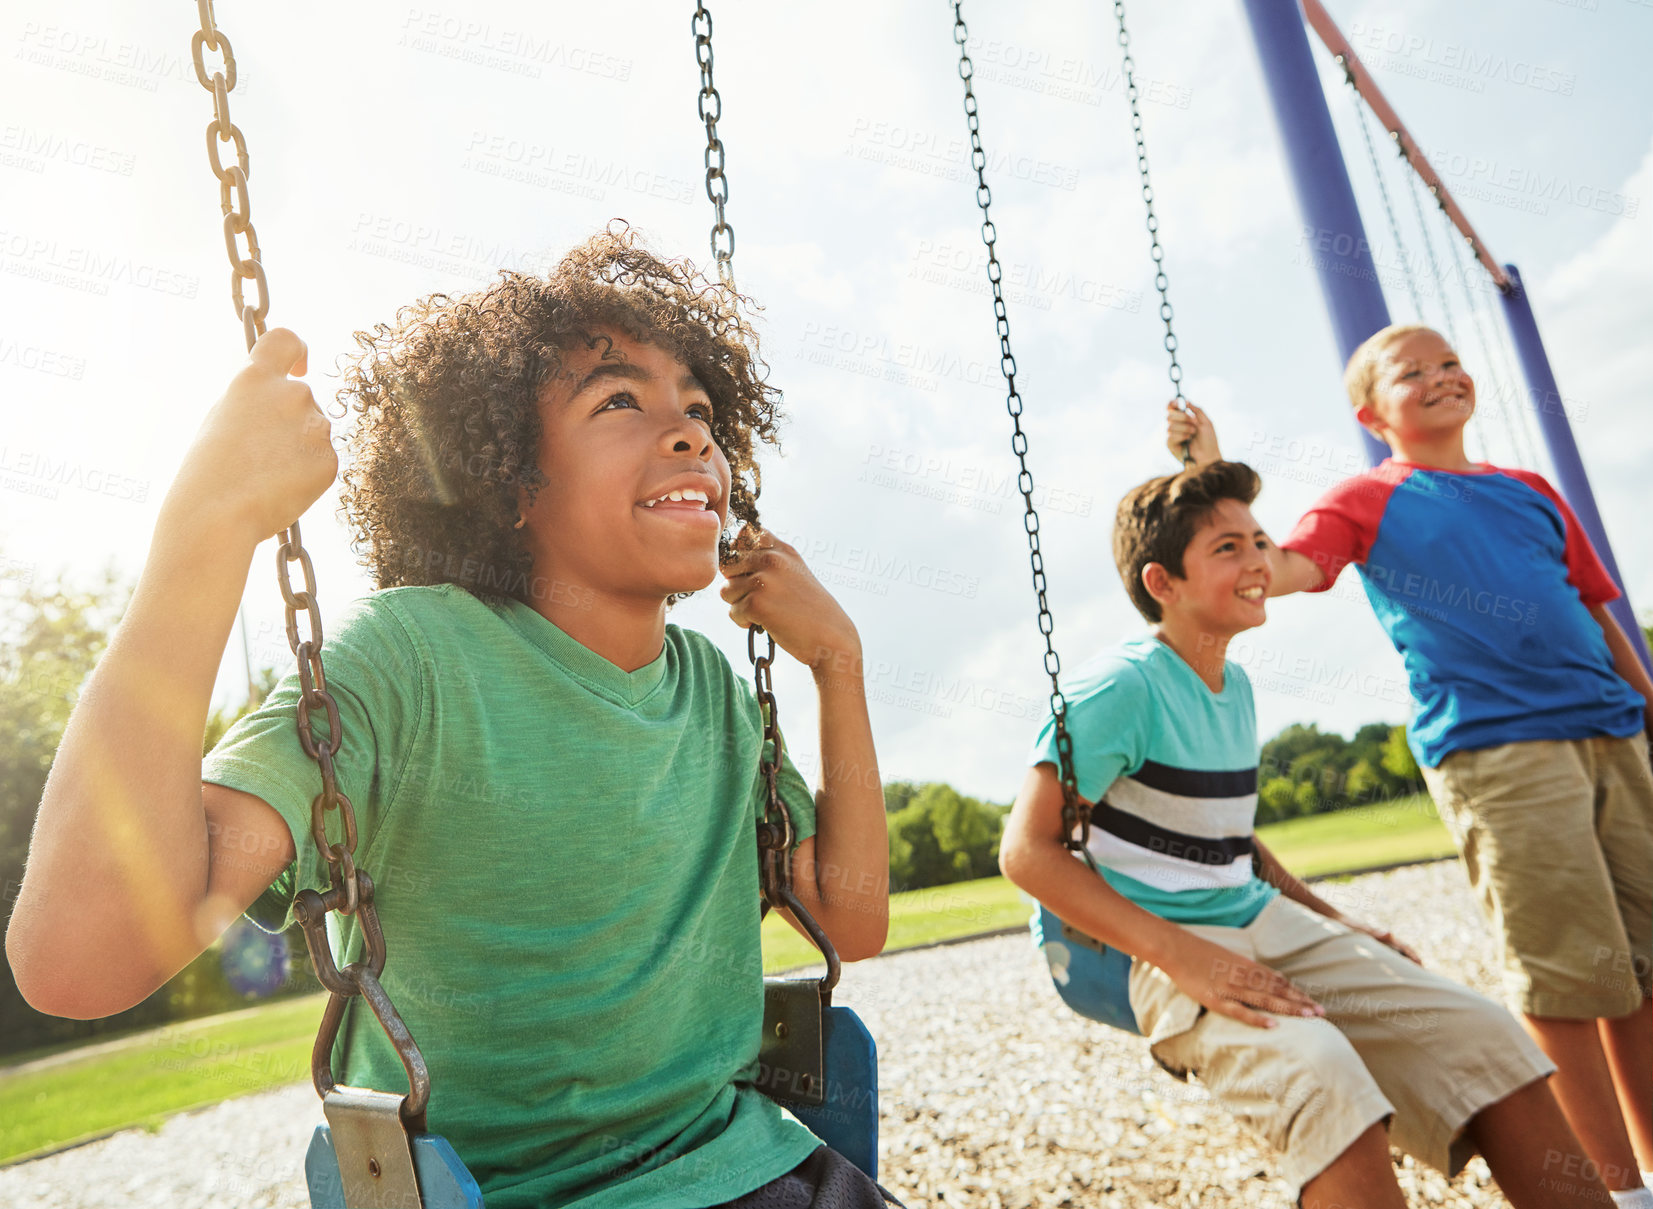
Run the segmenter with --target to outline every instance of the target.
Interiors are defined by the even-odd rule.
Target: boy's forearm
[[[848,951],[867,957],[881,950],[887,935],[889,882],[887,825],[882,786],[869,718],[859,648],[825,660],[814,672],[818,692],[822,772],[816,798],[815,882],[826,919],[821,921],[835,936],[845,935]]]
[[[1653,733],[1653,682],[1629,638],[1605,605],[1596,605],[1590,611],[1602,628],[1613,659],[1615,671],[1648,702],[1649,710],[1645,725]]]
[[[139,1000],[205,948],[194,917],[208,881],[208,838],[200,788],[201,741],[216,676],[257,543],[192,516],[192,510],[170,500],[162,506],[147,560],[129,604],[70,715],[45,786],[31,841],[27,868],[6,941],[20,986],[58,1014],[103,1015]]]
[[[1253,841],[1259,867],[1258,874],[1262,880],[1276,887],[1287,897],[1329,918],[1340,918],[1341,914],[1338,909],[1317,896],[1299,879],[1287,870],[1262,841],[1254,836]]]
[[[1032,841],[1017,844],[1013,838],[1014,850],[1000,861],[1008,879],[1071,925],[1102,943],[1164,969],[1172,952],[1189,935],[1179,925],[1155,915],[1126,899],[1061,844]]]

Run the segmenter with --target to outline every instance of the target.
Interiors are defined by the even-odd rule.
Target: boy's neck
[[[1389,432],[1383,434],[1396,460],[1452,471],[1465,471],[1475,469],[1476,465],[1466,455],[1463,427],[1434,438],[1406,441]]]
[[[1195,672],[1212,692],[1221,693],[1225,687],[1224,666],[1226,653],[1232,634],[1210,632],[1185,616],[1167,614],[1153,631],[1155,637],[1168,646]]]
[[[549,600],[535,602],[535,611],[581,645],[628,673],[636,671],[657,659],[663,650],[666,607],[663,600],[650,601],[637,598],[608,596],[581,592],[577,603]]]

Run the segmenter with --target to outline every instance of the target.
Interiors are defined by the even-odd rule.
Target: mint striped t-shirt
[[[432,1077],[429,1128],[447,1138],[481,1184],[489,1209],[661,1209],[729,1201],[791,1170],[820,1143],[754,1087],[763,1013],[756,820],[760,793],[761,720],[754,695],[705,636],[668,624],[660,656],[639,670],[624,672],[521,603],[442,586],[385,589],[353,603],[329,627],[323,659],[345,730],[336,773],[359,818],[358,863],[372,874],[389,956],[382,981],[425,1054]],[[309,831],[310,804],[321,778],[295,738],[296,675],[287,676],[261,709],[237,722],[204,762],[202,779],[261,796],[288,821],[299,857],[248,913],[269,927],[283,923],[297,890],[327,883]],[[338,1081],[399,1092],[407,1080],[383,1032],[358,1002],[334,1054]],[[787,760],[779,781],[801,838],[815,832],[811,793]],[[359,927],[330,914],[339,966],[361,955]]]
[[[1089,850],[1109,886],[1140,907],[1173,922],[1245,927],[1279,891],[1256,876],[1252,863],[1258,760],[1254,705],[1249,681],[1239,665],[1225,661],[1223,691],[1215,694],[1171,647],[1151,635],[1116,645],[1080,668],[1064,691],[1079,794],[1092,803]],[[1048,713],[1029,756],[1029,764],[1058,763],[1053,716]]]

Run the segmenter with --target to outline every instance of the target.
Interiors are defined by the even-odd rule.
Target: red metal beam
[[[1513,287],[1506,273],[1487,249],[1450,193],[1350,45],[1319,0],[1301,0],[1309,24],[1341,65],[1353,85],[1398,145],[1411,167],[1423,181],[1501,290],[1507,292]]]

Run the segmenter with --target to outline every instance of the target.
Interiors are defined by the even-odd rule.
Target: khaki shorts
[[[1130,977],[1130,1001],[1155,1059],[1176,1078],[1194,1074],[1220,1104],[1282,1152],[1282,1174],[1297,1189],[1320,1173],[1374,1123],[1388,1121],[1391,1144],[1454,1177],[1475,1151],[1463,1128],[1477,1112],[1556,1070],[1507,1010],[1457,983],[1416,965],[1396,951],[1280,895],[1244,928],[1183,924],[1188,930],[1285,975],[1326,1009],[1325,1018],[1275,1016],[1279,1026],[1266,1030],[1205,1009],[1153,965],[1133,959]]]
[[[1640,734],[1626,738],[1601,737],[1569,741],[1530,741],[1450,753],[1437,768],[1421,769],[1443,820],[1453,836],[1485,914],[1502,943],[1506,997],[1512,1008],[1537,1017],[1616,1018],[1637,1010],[1653,985],[1653,780],[1644,739]]]

